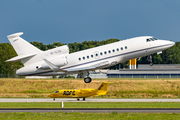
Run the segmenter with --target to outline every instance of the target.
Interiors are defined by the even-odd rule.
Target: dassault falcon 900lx
[[[22,32],[12,34],[7,36],[7,37],[15,50],[18,56],[17,56],[6,61],[17,61],[21,60],[24,66],[16,71],[16,74],[22,76],[29,76],[33,75],[38,76],[48,76],[65,75],[75,73],[83,73],[85,83],[90,83],[91,79],[89,76],[89,71],[96,70],[94,69],[99,69],[112,66],[124,61],[145,56],[150,55],[154,53],[159,53],[164,50],[174,45],[175,43],[171,41],[158,39],[151,36],[145,36],[137,37],[117,42],[88,49],[76,52],[69,54],[69,49],[67,45],[62,46],[46,51],[42,51],[37,48],[20,37],[24,33]]]

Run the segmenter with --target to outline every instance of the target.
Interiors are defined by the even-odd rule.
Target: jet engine
[[[68,64],[67,57],[64,55],[60,56],[59,56],[53,59],[47,60],[57,67],[61,67],[67,64]],[[40,68],[43,69],[49,69],[50,68],[48,64],[46,62],[42,64]]]

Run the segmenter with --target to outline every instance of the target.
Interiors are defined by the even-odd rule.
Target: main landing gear
[[[151,66],[153,66],[152,57],[152,55],[148,55],[147,59],[150,63],[148,64]]]
[[[93,80],[89,77],[85,77],[84,80],[85,83],[89,83]]]
[[[84,81],[85,83],[89,83],[93,80],[89,77],[89,71],[83,71]]]
[[[81,99],[77,98],[77,102],[78,101]],[[85,98],[83,98],[83,101],[85,101]]]

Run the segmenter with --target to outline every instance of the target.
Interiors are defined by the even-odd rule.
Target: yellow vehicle
[[[53,100],[55,100],[55,98],[78,98],[76,99],[79,100],[79,98],[83,98],[84,101],[86,97],[93,96],[98,95],[96,96],[102,95],[106,95],[107,93],[108,82],[102,82],[100,86],[96,89],[81,89],[77,90],[79,89],[75,90],[77,89],[73,90],[61,90],[55,91],[52,95],[51,93],[48,97],[54,98]]]

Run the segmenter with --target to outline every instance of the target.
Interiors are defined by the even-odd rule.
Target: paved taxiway
[[[125,112],[142,113],[180,113],[180,108],[0,108],[0,113],[4,113],[17,112],[42,112],[40,113],[47,112],[78,112],[85,113],[89,112],[94,113],[99,113],[116,112],[121,113]]]
[[[0,102],[176,102],[180,102],[180,99],[88,99],[88,98],[84,101],[81,98],[80,101],[76,101],[78,100],[75,98],[70,98],[66,99],[58,98],[54,101],[52,100],[54,99],[46,98],[42,99],[26,98],[22,99],[18,98],[13,99],[15,98],[0,98]]]

